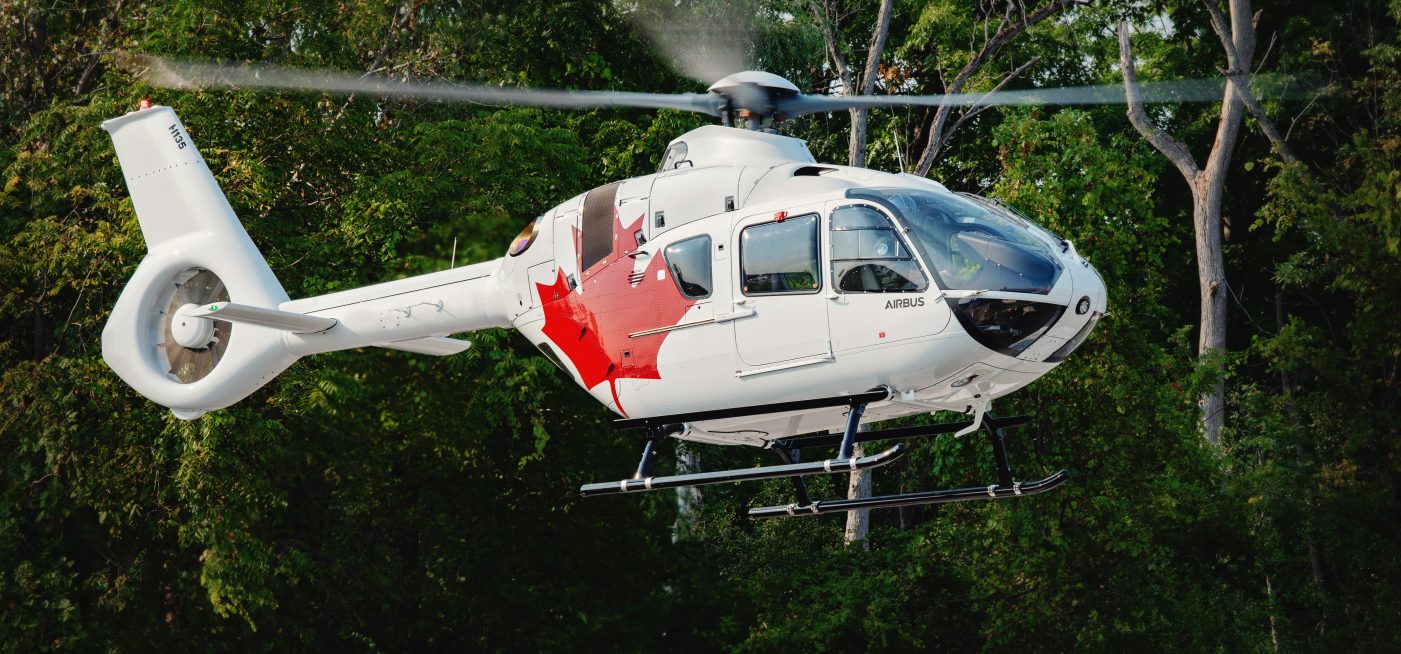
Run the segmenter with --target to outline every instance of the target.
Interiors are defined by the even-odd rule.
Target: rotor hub
[[[751,129],[758,129],[776,127],[785,117],[781,108],[785,100],[798,97],[801,91],[791,82],[780,76],[767,72],[750,70],[729,75],[709,86],[709,92],[724,97],[727,107],[722,116],[723,122],[728,125],[737,117],[745,120]]]
[[[755,71],[751,70],[732,74],[717,81],[709,87],[709,91],[723,94],[732,89],[744,86],[757,87],[773,94],[788,95],[796,95],[800,91],[792,82],[778,75],[762,71]]]
[[[186,303],[178,309],[170,325],[171,333],[175,341],[182,347],[194,349],[206,349],[213,340],[215,332],[215,326],[213,321],[205,318],[188,315],[201,306],[191,303]]]

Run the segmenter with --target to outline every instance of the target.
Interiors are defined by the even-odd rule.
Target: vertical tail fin
[[[234,301],[254,306],[277,307],[289,297],[245,231],[183,125],[171,107],[153,106],[102,123],[111,136],[149,252],[123,291],[103,332],[103,356],[115,372],[144,396],[170,408],[180,417],[193,418],[208,410],[227,406],[251,393],[295,360],[275,330],[189,316],[196,308],[220,301]]]
[[[244,230],[204,160],[176,114],[170,107],[157,105],[106,121],[101,125],[111,136],[148,249],[153,252],[181,246],[177,241],[214,238],[225,246],[240,250],[241,258],[256,265],[242,273],[256,286],[248,290],[267,293],[266,300],[274,305],[289,298]]]

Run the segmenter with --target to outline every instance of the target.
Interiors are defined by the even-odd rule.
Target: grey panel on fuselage
[[[587,270],[596,263],[608,257],[613,252],[616,197],[617,191],[623,182],[615,182],[589,191],[583,202],[582,223],[581,270]]]

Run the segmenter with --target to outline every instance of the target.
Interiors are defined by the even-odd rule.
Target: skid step
[[[749,509],[748,515],[752,518],[780,518],[828,514],[863,509],[887,508],[981,500],[1004,499],[1037,494],[1053,490],[1067,481],[1070,476],[1068,471],[1062,470],[1046,478],[1030,482],[1015,482],[1009,485],[996,485],[955,489],[947,489],[867,498],[817,501],[807,505],[792,504]]]
[[[670,476],[637,478],[608,482],[585,484],[579,490],[585,496],[591,496],[655,490],[729,482],[739,482],[815,474],[842,473],[868,469],[891,463],[906,453],[905,444],[898,444],[872,456],[840,458],[811,462]]]

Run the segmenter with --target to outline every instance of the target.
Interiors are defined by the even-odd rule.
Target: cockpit
[[[1068,308],[1059,303],[1007,296],[1003,294],[1049,295],[1065,271],[1064,259],[1056,253],[1069,251],[1069,243],[1006,207],[976,196],[939,193],[909,188],[863,188],[848,190],[847,197],[867,200],[883,206],[894,215],[944,290],[998,293],[995,297],[980,295],[946,298],[959,323],[978,341],[989,349],[1018,358],[1055,326]],[[1061,361],[1083,341],[1101,314],[1096,310],[1072,339],[1053,339],[1065,345],[1043,359],[1048,362]],[[1077,316],[1089,311],[1087,299],[1084,312],[1077,307]]]
[[[1024,218],[980,199],[908,188],[865,188],[848,191],[849,197],[869,200],[885,206],[906,226],[914,244],[946,290],[982,290],[1040,294],[1048,294],[1064,269],[1052,249],[1060,240]]]

